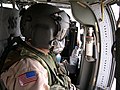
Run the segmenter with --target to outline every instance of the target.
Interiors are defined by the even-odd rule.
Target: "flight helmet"
[[[65,11],[61,10],[55,6],[48,4],[41,3],[37,3],[33,5],[31,5],[26,11],[25,9],[21,16],[21,20],[20,25],[22,35],[26,38],[27,42],[28,41],[34,46],[38,48],[44,48],[48,49],[53,46],[56,46],[53,43],[54,41],[59,40],[57,41],[62,41],[65,37],[68,31],[69,27],[70,18],[69,17]],[[52,46],[51,44],[52,43]]]

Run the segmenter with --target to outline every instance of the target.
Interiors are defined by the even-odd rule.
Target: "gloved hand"
[[[70,65],[75,65],[75,67],[78,63],[80,51],[80,48],[77,46],[75,46],[75,48],[72,53],[70,57]]]

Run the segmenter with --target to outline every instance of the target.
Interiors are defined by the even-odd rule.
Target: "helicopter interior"
[[[31,5],[35,3],[44,3],[51,4],[58,7],[62,10],[64,10],[69,14],[71,19],[70,28],[69,32],[65,40],[66,44],[64,50],[60,53],[61,59],[60,63],[66,61],[71,64],[68,66],[69,76],[74,84],[82,90],[111,90],[112,85],[113,83],[115,72],[116,63],[115,56],[115,48],[114,44],[115,40],[115,32],[117,29],[117,22],[114,15],[111,5],[118,3],[118,6],[120,1],[112,0],[1,0],[0,4],[0,29],[1,27],[0,34],[0,57],[4,53],[5,49],[9,42],[9,36],[11,40],[14,37],[20,36],[24,41],[24,37],[21,35],[20,30],[20,13],[19,13],[23,8],[27,8]],[[4,63],[1,58],[0,63],[0,67],[3,67]],[[7,8],[9,4],[11,8]]]

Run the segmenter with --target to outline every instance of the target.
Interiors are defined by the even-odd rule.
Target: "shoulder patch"
[[[33,82],[37,81],[37,77],[38,79],[36,72],[34,71],[29,71],[31,72],[27,72],[18,76],[18,79],[21,86],[24,86],[31,82]]]

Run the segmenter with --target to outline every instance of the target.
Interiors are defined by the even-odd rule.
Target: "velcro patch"
[[[18,79],[21,86],[25,86],[27,84],[31,82],[33,82],[37,81],[37,77],[38,79],[36,72],[34,71],[29,71],[31,72],[27,72],[18,76]]]

